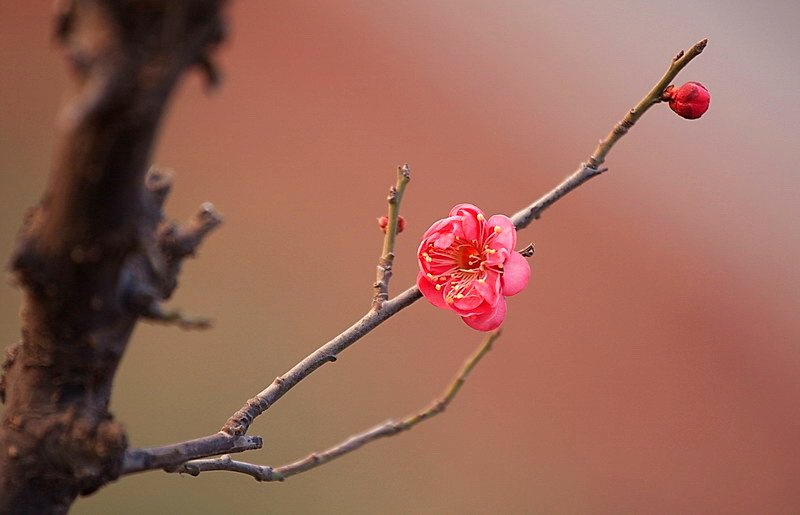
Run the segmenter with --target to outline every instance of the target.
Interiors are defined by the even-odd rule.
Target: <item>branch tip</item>
[[[164,310],[158,301],[153,301],[150,305],[148,309],[141,312],[141,316],[147,320],[155,322],[160,322],[169,325],[174,325],[189,330],[203,330],[211,328],[214,321],[210,318],[205,316],[198,316],[186,315],[180,309],[170,310]]]
[[[205,78],[207,91],[212,92],[217,90],[220,88],[222,81],[222,75],[219,68],[209,55],[202,55],[198,60],[197,65]]]
[[[167,169],[159,169],[152,166],[145,176],[145,188],[150,191],[159,207],[163,207],[165,201],[171,190],[174,178],[174,171]]]
[[[609,168],[600,168],[608,154],[618,141],[627,133],[649,108],[662,101],[662,96],[665,89],[688,63],[703,51],[707,43],[707,38],[694,45],[689,52],[680,51],[672,60],[668,69],[662,77],[641,101],[626,113],[625,117],[615,125],[606,137],[599,142],[587,161],[581,164],[577,171],[565,179],[562,183],[532,204],[516,213],[511,219],[518,230],[526,227],[534,220],[539,218],[542,212],[558,200],[590,179],[605,172]]]

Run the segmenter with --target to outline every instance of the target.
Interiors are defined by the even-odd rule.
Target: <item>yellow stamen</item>
[[[442,286],[441,284],[436,284],[435,287],[436,290],[439,291],[441,290]]]
[[[480,221],[484,221],[485,219],[484,215],[480,213],[477,215],[477,219]]]
[[[481,284],[485,284],[485,279],[478,279],[477,282]]]
[[[497,233],[498,233],[502,232],[502,228],[499,226],[495,226],[494,228],[494,232]]]

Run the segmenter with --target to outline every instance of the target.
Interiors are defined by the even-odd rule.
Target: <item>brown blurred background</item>
[[[167,211],[182,220],[208,199],[226,215],[226,223],[186,267],[173,305],[216,318],[215,329],[197,334],[160,326],[139,326],[118,377],[111,409],[126,425],[133,446],[153,446],[213,433],[249,397],[368,309],[381,235],[376,226],[398,163],[410,163],[413,177],[402,210],[410,224],[400,238],[393,289],[397,293],[414,282],[415,248],[421,232],[458,202],[473,202],[488,212],[510,214],[543,194],[576,168],[618,119],[649,90],[678,50],[708,36],[709,48],[682,73],[678,82],[700,81],[712,91],[711,110],[699,121],[685,121],[659,105],[614,149],[607,162],[612,170],[563,200],[519,236],[521,243],[536,242],[529,289],[511,300],[504,335],[444,416],[281,484],[262,484],[232,473],[209,473],[196,478],[153,472],[126,478],[77,503],[73,513],[654,513],[800,513],[800,327],[796,320],[800,294],[797,147],[800,132],[798,4],[792,0],[765,2],[708,2],[454,1],[239,2],[231,6],[231,39],[219,56],[226,78],[223,89],[208,96],[197,74],[185,81],[165,123],[154,162],[178,172]],[[381,421],[417,410],[437,395],[482,337],[452,315],[420,300],[297,387],[253,426],[251,433],[265,436],[265,448],[246,459],[279,466]],[[51,7],[47,1],[0,4],[0,170],[2,174],[0,255],[9,256],[25,208],[36,202],[46,182],[54,140],[54,119],[70,82],[51,38]],[[10,285],[0,290],[0,341],[10,345],[18,339],[19,292]]]

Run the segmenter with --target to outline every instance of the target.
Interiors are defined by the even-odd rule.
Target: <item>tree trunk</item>
[[[139,316],[159,317],[159,303],[173,292],[181,259],[193,253],[202,236],[220,221],[208,206],[185,228],[164,221],[160,207],[169,188],[169,177],[155,171],[145,175],[162,114],[177,81],[186,69],[199,64],[212,82],[216,76],[207,55],[223,39],[222,0],[77,0],[63,3],[57,14],[57,33],[77,81],[77,93],[59,116],[59,139],[49,186],[41,201],[27,216],[11,266],[24,292],[21,342],[8,349],[0,391],[6,410],[0,433],[0,513],[65,513],[78,495],[87,494],[117,478],[126,446],[125,432],[107,411],[114,375]]]

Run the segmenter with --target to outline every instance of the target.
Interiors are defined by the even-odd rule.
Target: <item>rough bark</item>
[[[185,227],[164,221],[161,208],[169,186],[169,176],[157,171],[146,173],[158,127],[169,97],[183,71],[198,64],[213,82],[216,77],[208,55],[223,38],[222,0],[77,0],[59,5],[56,31],[76,80],[76,92],[59,117],[59,141],[47,192],[26,219],[10,266],[24,292],[21,342],[8,349],[0,395],[7,406],[0,431],[0,513],[65,513],[78,495],[90,493],[118,476],[126,446],[125,431],[107,410],[114,376],[135,324],[140,317],[161,317],[159,302],[173,293],[181,259],[192,254],[204,235],[220,221],[212,207],[205,205]]]

